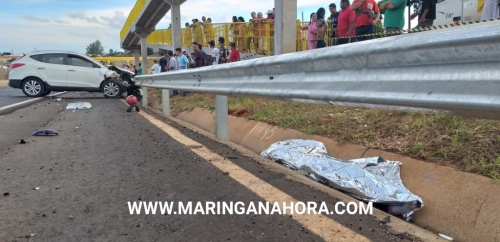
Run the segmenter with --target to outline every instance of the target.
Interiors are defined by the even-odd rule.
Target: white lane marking
[[[230,177],[244,186],[268,202],[287,202],[289,205],[291,201],[295,203],[299,201],[298,200],[241,168],[232,162],[209,150],[209,149],[184,135],[176,129],[148,114],[144,112],[139,112],[143,117],[177,141],[183,144],[194,153],[206,160],[223,172],[228,172]],[[327,241],[370,241],[369,239],[356,233],[339,223],[323,215],[309,215],[305,214],[301,215],[293,214],[292,218],[307,228]]]

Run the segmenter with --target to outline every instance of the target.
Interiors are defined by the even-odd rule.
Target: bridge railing
[[[208,41],[213,40],[217,43],[218,37],[224,37],[228,46],[230,41],[235,43],[240,52],[252,54],[271,55],[274,51],[274,25],[268,21],[264,21],[260,23],[241,22],[233,23],[211,23],[197,24],[192,27],[182,29],[182,46],[190,46],[196,41],[204,46],[208,46]],[[172,45],[172,29],[161,29],[153,32],[147,39],[148,44]],[[303,26],[307,26],[310,22],[303,22],[297,21],[297,46],[296,51],[302,51],[307,50],[308,37],[308,33],[307,29],[302,29]],[[331,38],[325,38],[328,46],[332,46],[333,42]],[[325,31],[325,36],[331,36],[331,27]],[[330,21],[327,22],[330,26]]]
[[[500,119],[500,44],[500,21],[486,23],[433,31],[397,36],[314,50],[286,54],[225,64],[151,75],[136,76],[145,93],[143,101],[147,105],[147,88],[158,88],[163,89],[162,99],[165,113],[169,114],[169,89],[216,94],[216,114],[217,136],[222,139],[227,139],[227,96],[248,96],[296,101],[302,101],[344,106],[408,110],[427,112],[438,112],[477,118]]]
[[[147,0],[137,0],[136,3],[129,14],[127,18],[125,23],[120,32],[120,42],[123,42],[124,39],[128,33],[129,30],[133,23],[137,18],[141,12]]]

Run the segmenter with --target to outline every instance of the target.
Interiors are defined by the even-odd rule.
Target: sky
[[[129,13],[136,1],[132,0],[16,0],[14,1],[2,1],[0,11],[0,52],[11,52],[11,50],[16,54],[25,53],[36,50],[65,50],[85,53],[86,46],[95,41],[100,40],[106,52],[110,49],[121,50],[119,33]],[[202,19],[201,16],[211,17],[214,23],[230,22],[232,16],[243,16],[247,21],[251,12],[265,12],[272,9],[274,4],[274,0],[255,0],[251,1],[231,0],[219,0],[215,1],[201,0],[188,0],[181,7],[181,22],[185,23],[194,18]],[[333,2],[337,4],[340,11],[339,0],[330,1],[320,0],[298,0],[298,11],[297,16],[300,20],[304,12],[304,19],[308,20],[309,14],[316,11],[320,7],[324,7],[328,13],[328,5]],[[170,13],[168,13],[156,27],[156,29],[168,28],[170,21]]]

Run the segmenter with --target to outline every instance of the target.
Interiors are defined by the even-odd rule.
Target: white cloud
[[[50,22],[50,19],[46,18],[40,18],[30,15],[25,15],[27,16],[22,16],[22,18],[28,21],[41,22],[46,22],[44,23]]]
[[[126,15],[130,12],[130,8],[114,8],[94,11],[63,11],[60,16],[55,16],[52,18],[42,18],[31,15],[27,15],[15,18],[11,22],[0,25],[0,32],[9,33],[8,38],[0,38],[0,48],[10,49],[13,48],[15,52],[27,52],[32,51],[35,46],[38,49],[54,49],[84,52],[87,45],[98,39],[101,41],[107,52],[110,49],[119,49],[120,45],[119,33],[126,19]]]
[[[106,50],[120,48],[120,31],[133,5],[129,6],[123,3],[124,7],[101,9],[97,4],[93,11],[70,10],[60,10],[60,16],[55,15],[47,18],[35,15],[11,16],[15,13],[6,13],[1,15],[3,19],[12,19],[9,23],[0,25],[0,32],[9,33],[7,38],[0,38],[0,48],[19,50],[23,52],[31,51],[35,45],[37,49],[65,49],[73,51],[84,52],[86,46],[97,39],[101,41]],[[230,22],[233,15],[241,16],[248,20],[251,12],[266,12],[274,7],[274,0],[257,0],[251,1],[229,0],[208,1],[194,0],[188,0],[181,7],[181,25],[187,22],[191,23],[191,19],[196,18],[201,20],[202,16],[210,17],[214,23]],[[314,8],[321,7],[327,8],[330,1],[318,0],[298,0],[298,8],[310,7]],[[170,21],[170,12],[155,26],[159,29],[167,28]],[[74,4],[83,2],[74,0],[60,3],[75,5]],[[46,2],[51,0],[28,0],[32,2]],[[337,0],[331,2],[339,2]]]

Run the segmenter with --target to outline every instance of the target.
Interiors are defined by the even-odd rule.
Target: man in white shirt
[[[210,42],[209,40],[209,45],[211,49],[212,47],[212,65],[217,65],[219,61],[219,58],[220,54],[218,48],[216,48],[215,43],[214,39],[213,41],[212,39]]]
[[[160,67],[157,60],[154,60],[154,64],[151,69],[152,69],[152,73],[155,74],[160,73]]]

